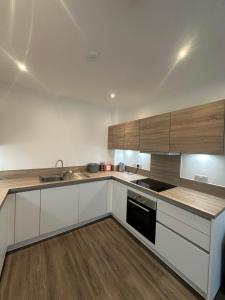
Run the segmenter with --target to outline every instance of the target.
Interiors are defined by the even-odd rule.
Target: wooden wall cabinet
[[[173,152],[204,154],[224,154],[224,119],[225,113],[224,108],[225,104],[224,100],[208,104],[189,108],[174,112],[171,113],[170,147],[170,151]]]
[[[224,136],[225,132],[225,100],[219,101],[164,114],[146,118],[112,126],[109,127],[108,144],[109,149],[116,149],[139,150],[142,152],[151,153],[167,153],[171,152],[197,154],[212,154],[216,155],[220,154],[224,154],[225,150],[224,144],[225,144]]]
[[[169,152],[170,150],[169,144],[170,138],[170,113],[160,115],[151,117],[143,119],[140,120],[140,151],[143,152]]]
[[[124,149],[124,144],[125,132],[125,128],[124,124],[117,124],[119,125],[110,126],[108,129],[108,148],[111,149]]]
[[[125,128],[124,145],[124,149],[131,150],[139,150],[139,122],[140,121],[137,120],[133,121],[125,123]]]
[[[127,122],[127,123],[110,126],[108,130],[108,148],[111,149],[120,149],[135,150],[139,150],[139,121],[135,120],[136,121]]]

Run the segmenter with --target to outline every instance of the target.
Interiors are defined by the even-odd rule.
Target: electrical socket
[[[142,169],[142,165],[140,164],[136,164],[135,167],[139,169]]]
[[[208,183],[208,176],[199,174],[195,174],[194,179],[195,180],[199,182]]]

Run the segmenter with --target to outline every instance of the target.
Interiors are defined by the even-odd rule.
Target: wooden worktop
[[[225,199],[217,197],[190,189],[181,187],[178,187],[158,193],[139,186],[138,186],[130,181],[141,179],[146,177],[137,174],[116,172],[116,171],[106,172],[88,173],[88,178],[80,179],[74,179],[72,176],[70,179],[61,181],[44,183],[40,181],[39,177],[26,177],[4,180],[0,180],[0,208],[2,207],[8,193],[39,189],[62,186],[107,179],[115,179],[129,186],[148,194],[159,198],[163,200],[192,212],[208,219],[212,219],[219,215],[225,208]]]
[[[164,198],[169,199],[184,207],[188,207],[190,211],[195,210],[199,210],[200,214],[204,216],[204,215],[208,218],[214,218],[222,212],[225,208],[225,199],[214,196],[183,187],[177,187],[161,192],[160,195]]]

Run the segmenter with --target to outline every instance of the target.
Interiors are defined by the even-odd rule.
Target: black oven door
[[[155,244],[156,219],[156,210],[152,209],[141,204],[137,202],[133,199],[129,197],[127,199],[127,223],[129,224],[146,238],[154,244]]]

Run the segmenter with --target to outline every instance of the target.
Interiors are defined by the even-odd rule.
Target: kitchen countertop
[[[129,173],[124,173],[113,171],[107,171],[109,172],[87,173],[88,177],[87,178],[77,179],[72,176],[68,180],[44,183],[40,181],[39,177],[27,177],[4,180],[0,180],[0,209],[4,203],[8,193],[18,192],[30,190],[62,186],[74,184],[94,181],[112,178],[136,189],[180,207],[208,219],[212,219],[219,215],[225,208],[225,199],[217,197],[186,188],[181,187],[177,187],[158,193],[139,186],[130,181],[146,178],[146,177],[137,174]]]

